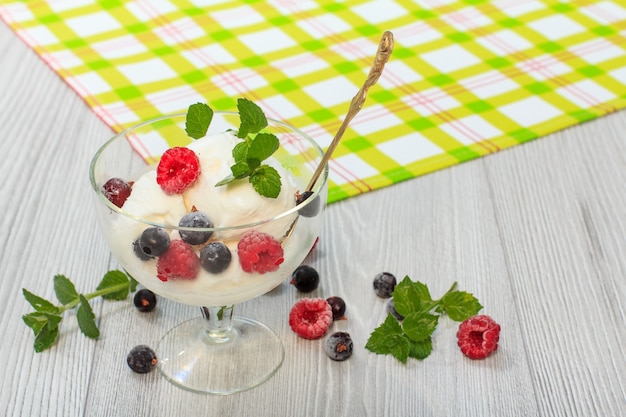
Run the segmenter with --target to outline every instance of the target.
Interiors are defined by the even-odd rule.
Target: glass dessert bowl
[[[186,134],[187,113],[163,116],[132,127],[112,137],[97,151],[90,165],[90,180],[95,195],[97,216],[101,231],[112,253],[123,268],[143,286],[166,298],[200,307],[201,317],[184,322],[165,334],[155,349],[159,368],[166,379],[182,388],[199,393],[229,394],[253,388],[270,378],[282,364],[284,353],[281,341],[271,329],[252,319],[232,315],[234,305],[259,296],[280,285],[302,261],[312,248],[320,230],[326,201],[328,172],[326,167],[305,200],[301,195],[323,157],[323,150],[303,132],[285,123],[270,119],[260,132],[239,139],[238,133],[242,127],[239,113],[215,111],[205,137],[195,140]],[[249,164],[256,174],[229,181],[222,181],[236,172],[233,150],[248,142]],[[276,149],[264,160],[255,162],[250,143],[266,133],[277,138]],[[261,196],[257,187],[275,189],[275,175],[266,175],[268,170],[280,176],[279,193],[275,196]]]

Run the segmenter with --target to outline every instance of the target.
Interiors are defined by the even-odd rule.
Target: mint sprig
[[[230,167],[231,173],[215,185],[222,186],[237,180],[247,178],[258,194],[269,198],[276,198],[279,194],[282,185],[280,175],[274,168],[262,162],[268,158],[279,148],[279,140],[274,134],[261,131],[268,126],[267,119],[261,108],[250,100],[240,97],[237,101],[237,106],[240,118],[240,125],[236,136],[243,140],[233,148],[232,153],[235,163]],[[213,112],[207,104],[197,103],[189,107],[186,120],[186,131],[191,138],[198,139],[205,135],[212,119]]]
[[[204,137],[213,118],[213,111],[206,103],[196,103],[189,106],[186,117],[186,122],[185,131],[191,138],[198,139]]]
[[[96,339],[100,333],[96,322],[96,318],[88,300],[98,297],[111,300],[125,300],[128,294],[135,291],[137,284],[135,280],[124,272],[117,270],[113,270],[106,273],[94,292],[86,294],[78,293],[73,283],[64,275],[55,275],[54,280],[54,292],[61,305],[56,305],[52,302],[34,294],[25,289],[21,289],[25,298],[35,311],[22,316],[24,323],[32,329],[35,337],[34,348],[36,352],[41,352],[52,346],[58,337],[60,324],[63,318],[63,312],[76,308],[76,316],[80,331],[89,338]]]
[[[389,313],[384,322],[372,332],[366,344],[365,348],[377,354],[391,354],[402,363],[406,363],[409,357],[422,360],[428,357],[432,351],[432,336],[438,324],[440,317],[445,314],[454,321],[463,321],[477,314],[483,307],[471,293],[456,290],[456,281],[447,292],[438,300],[433,300],[427,286],[419,281],[414,282],[406,275],[403,280],[396,286],[392,295],[397,312],[405,318],[401,323]]]

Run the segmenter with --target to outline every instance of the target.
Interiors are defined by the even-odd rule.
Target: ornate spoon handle
[[[324,167],[327,163],[349,124],[361,109],[366,98],[369,88],[377,82],[383,72],[384,66],[387,62],[392,52],[394,43],[393,34],[389,31],[385,31],[382,36],[374,60],[367,77],[361,88],[353,98],[347,113],[341,125],[310,180],[306,188],[306,192],[310,192],[321,174]]]

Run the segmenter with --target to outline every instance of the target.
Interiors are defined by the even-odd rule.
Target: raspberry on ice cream
[[[478,315],[470,318],[461,323],[457,332],[458,345],[461,349],[462,353],[471,359],[484,359],[492,353],[498,348],[498,344],[500,331],[500,325],[495,322],[491,317],[484,315]]]
[[[277,270],[284,260],[283,249],[280,242],[270,235],[256,230],[252,230],[243,234],[237,246],[238,256],[242,269],[246,272],[253,272],[264,273]]]
[[[181,240],[173,240],[170,244],[169,249],[159,257],[157,265],[157,278],[165,282],[171,279],[194,279],[198,274],[200,267],[200,261],[193,249],[189,244]]]
[[[157,182],[166,194],[181,194],[192,184],[196,181],[200,174],[200,163],[197,155],[191,149],[184,147],[173,147],[164,152],[157,167]]]
[[[333,321],[333,314],[331,306],[325,299],[319,298],[301,298],[292,308],[289,315],[289,325],[294,332],[305,339],[317,339],[325,335]]]

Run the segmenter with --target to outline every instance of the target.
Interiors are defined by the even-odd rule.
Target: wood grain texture
[[[199,313],[195,308],[160,299],[155,313],[139,314],[129,302],[92,302],[103,334],[96,342],[80,335],[71,312],[66,314],[60,339],[51,350],[35,355],[32,334],[19,318],[30,309],[21,296],[21,288],[52,298],[52,276],[61,272],[74,280],[81,291],[91,291],[108,269],[117,267],[98,231],[91,203],[87,171],[92,153],[112,133],[85,104],[6,27],[0,24],[0,150],[1,164],[0,215],[0,335],[0,416],[216,416],[239,415],[272,416],[613,416],[626,415],[625,391],[626,209],[626,113],[620,112],[499,153],[330,205],[317,248],[306,261],[320,271],[321,285],[311,296],[341,295],[348,303],[347,320],[335,323],[333,329],[349,331],[355,342],[355,355],[344,363],[330,361],[322,351],[322,341],[306,341],[295,336],[286,325],[289,309],[300,295],[286,282],[270,293],[237,307],[237,313],[254,317],[276,330],[287,349],[283,367],[270,381],[256,389],[230,397],[204,397],[182,391],[163,380],[157,372],[142,376],[131,373],[124,362],[127,352],[138,343],[154,344],[168,328]],[[363,348],[371,331],[385,318],[385,302],[374,295],[370,284],[375,274],[384,270],[427,283],[435,297],[445,292],[453,282],[478,296],[485,310],[503,326],[499,351],[485,362],[464,359],[456,346],[456,324],[443,317],[434,336],[434,353],[424,361],[401,365],[390,357],[376,356]]]

